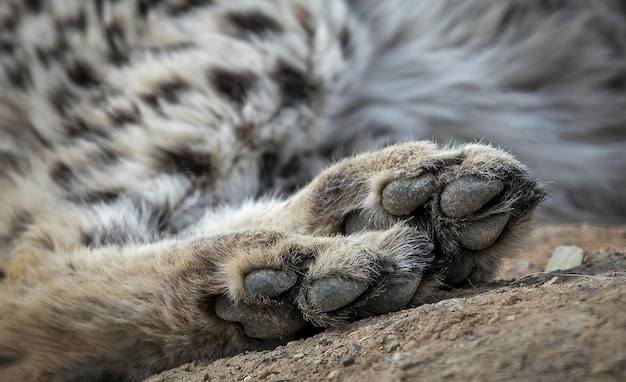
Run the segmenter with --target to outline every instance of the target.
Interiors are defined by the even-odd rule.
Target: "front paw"
[[[527,234],[534,209],[545,195],[539,183],[524,166],[507,153],[493,147],[477,144],[448,148],[425,142],[417,142],[392,146],[378,152],[366,154],[345,160],[321,174],[315,181],[296,198],[301,204],[293,204],[307,213],[308,230],[315,234],[343,233],[348,235],[369,230],[383,230],[399,223],[414,227],[430,236],[436,247],[434,268],[450,283],[458,283],[467,280],[478,282],[487,280],[495,274],[503,257],[515,253],[521,238]]]
[[[411,228],[397,226],[385,231],[371,231],[349,237],[333,237],[329,238],[294,235],[285,235],[280,243],[266,246],[262,252],[253,251],[246,256],[234,258],[224,269],[234,280],[229,286],[228,293],[218,298],[216,305],[216,315],[224,320],[241,323],[245,334],[251,337],[263,339],[290,338],[308,323],[320,327],[329,327],[367,316],[399,310],[411,302],[420,286],[423,271],[432,260],[432,245],[424,235]]]

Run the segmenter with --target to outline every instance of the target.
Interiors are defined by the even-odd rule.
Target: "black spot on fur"
[[[151,206],[150,215],[148,220],[151,227],[155,228],[157,232],[162,233],[169,231],[169,227],[171,218],[171,211],[167,208],[156,208],[155,206]]]
[[[350,30],[345,26],[341,31],[339,36],[341,51],[342,49],[342,54],[345,59],[348,59],[352,57],[354,53],[354,47]]]
[[[248,12],[232,12],[226,16],[227,19],[243,37],[247,37],[251,35],[258,36],[262,36],[271,33],[281,33],[283,29],[275,20],[260,12],[256,11],[250,11]]]
[[[287,107],[291,107],[301,103],[305,103],[309,102],[316,91],[316,87],[309,83],[304,73],[284,61],[281,61],[272,77],[274,81],[278,84],[281,94],[283,105]]]
[[[36,48],[35,51],[37,57],[42,64],[47,67],[54,61],[58,61],[63,58],[70,48],[64,34],[58,33],[55,43],[51,46],[41,46]]]
[[[164,82],[160,84],[154,89],[152,93],[141,95],[140,98],[145,102],[154,108],[158,108],[159,104],[159,100],[174,104],[179,102],[180,94],[189,88],[189,84],[180,79],[176,79],[168,82]]]
[[[240,105],[245,103],[249,89],[253,86],[256,80],[256,76],[250,72],[235,72],[225,69],[214,69],[209,72],[209,79],[211,83],[220,94],[226,97],[230,100]]]
[[[165,1],[163,0],[139,0],[138,5],[138,11],[139,15],[143,18],[146,18],[151,9],[157,7]]]
[[[14,6],[10,8],[10,13],[6,13],[0,17],[0,31],[7,31],[11,32],[15,31],[21,19],[18,7]]]
[[[96,126],[92,126],[87,120],[81,117],[77,116],[72,117],[67,119],[66,123],[63,123],[63,127],[66,133],[65,135],[67,138],[74,139],[78,138],[87,139],[94,139],[104,137],[108,135],[107,131],[103,129]]]
[[[102,20],[104,12],[104,0],[94,0],[95,4],[95,8],[97,16],[99,20]]]
[[[125,227],[121,226],[116,227],[102,227],[92,232],[83,232],[81,236],[81,243],[86,247],[95,248],[93,247],[110,246],[120,246],[131,243],[131,241]]]
[[[28,65],[22,62],[18,61],[11,64],[7,64],[4,68],[5,73],[8,79],[10,84],[20,89],[25,90],[32,84],[32,76]]]
[[[73,104],[77,99],[76,94],[71,91],[68,87],[61,85],[49,92],[49,100],[51,104],[54,108],[60,115],[65,116],[68,110]]]
[[[70,65],[67,70],[67,74],[70,80],[75,84],[82,87],[90,87],[99,85],[101,80],[99,74],[96,70],[91,64],[81,60],[77,60]]]
[[[93,154],[92,160],[96,161],[100,164],[107,165],[111,165],[117,162],[119,159],[120,154],[112,148],[108,147],[104,147],[99,152],[98,150],[94,156]]]
[[[11,222],[10,226],[9,231],[12,237],[16,238],[20,236],[33,222],[33,218],[31,214],[27,211],[21,211],[20,213],[16,214]]]
[[[158,90],[160,97],[171,103],[175,103],[179,102],[179,97],[182,92],[189,88],[188,84],[181,80],[177,80],[179,81],[174,81],[161,84]]]
[[[6,278],[6,272],[5,274],[4,270],[0,269],[0,280],[2,280]],[[4,365],[3,361],[4,360],[0,359],[0,365]]]
[[[119,190],[92,190],[80,196],[76,201],[78,201],[89,204],[103,203],[105,204],[110,203],[118,199],[121,191]]]
[[[210,177],[215,173],[217,166],[215,158],[209,153],[197,152],[187,147],[181,147],[177,148],[167,148],[160,150],[155,153],[156,169],[171,172],[181,173],[189,176],[198,177]]]
[[[279,157],[277,153],[273,150],[269,150],[262,153],[259,159],[259,177],[261,189],[261,192],[266,191],[271,188],[274,184],[275,173],[276,174],[278,170]]]
[[[209,6],[214,4],[214,0],[186,0],[176,4],[171,5],[169,9],[169,13],[174,16],[179,16],[194,10],[199,7]]]
[[[252,149],[257,149],[263,145],[263,141],[256,131],[256,126],[251,123],[243,123],[235,126],[234,129],[236,136],[241,142],[247,146]]]
[[[24,0],[24,6],[25,4],[27,10],[34,13],[37,13],[41,12],[42,8],[42,0]]]
[[[301,158],[297,156],[293,156],[288,160],[286,164],[282,166],[279,172],[279,176],[286,178],[292,176],[296,174],[302,169]]]
[[[125,36],[122,27],[118,23],[114,22],[105,27],[105,37],[109,50],[109,60],[115,65],[120,66],[126,64],[129,60],[128,55],[126,51],[126,45]]]
[[[86,32],[86,15],[83,8],[81,9],[78,14],[62,19],[58,20],[55,24],[57,30],[62,33],[66,31],[72,30],[76,30],[82,32]]]
[[[0,53],[2,54],[11,55],[15,51],[15,47],[16,47],[15,43],[12,39],[0,37]]]
[[[133,103],[133,107],[131,110],[127,109],[114,109],[107,111],[107,115],[110,119],[113,125],[121,126],[127,124],[135,124],[141,122],[141,114],[137,106]]]
[[[33,218],[31,214],[27,211],[20,211],[14,215],[8,226],[8,234],[0,236],[0,244],[5,247],[10,246],[14,242],[20,238],[21,236],[28,228],[33,222]]]
[[[51,168],[50,172],[50,176],[53,181],[59,186],[64,189],[69,189],[75,175],[72,169],[66,164],[60,161]]]

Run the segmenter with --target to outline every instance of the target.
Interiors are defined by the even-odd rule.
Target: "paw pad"
[[[364,305],[364,309],[373,314],[383,314],[399,310],[406,306],[411,300],[415,294],[419,286],[422,277],[415,277],[407,280],[391,280],[384,290],[377,296],[371,299]]]
[[[313,282],[307,293],[308,305],[315,307],[323,312],[330,312],[346,306],[357,298],[368,289],[368,283],[361,281],[345,279],[337,277],[328,277]]]
[[[407,178],[396,180],[390,183],[383,189],[382,200],[383,206],[388,213],[397,216],[403,216],[409,214],[428,200],[437,189],[437,178],[429,172],[414,178]]]
[[[269,339],[286,338],[296,333],[304,327],[306,323],[299,310],[291,307],[286,304],[277,304],[269,307],[261,306],[249,305],[242,302],[236,302],[230,301],[226,296],[220,296],[217,300],[215,310],[218,317],[226,321],[239,322],[242,324],[245,334],[250,337],[261,339]]]
[[[499,238],[509,219],[508,214],[504,213],[491,216],[476,222],[472,222],[459,231],[459,243],[464,247],[471,250],[482,250],[492,245]]]
[[[441,194],[440,206],[443,213],[448,216],[454,218],[464,217],[478,211],[496,196],[502,192],[504,185],[500,180],[492,180],[486,181],[470,177],[462,177],[448,184]]]
[[[297,281],[297,276],[295,272],[290,270],[260,269],[261,270],[256,270],[245,276],[245,287],[247,292],[252,296],[265,297],[271,298],[276,297],[287,291],[295,285]]]

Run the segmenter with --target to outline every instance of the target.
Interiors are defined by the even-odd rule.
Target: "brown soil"
[[[214,361],[197,361],[149,378],[150,382],[183,381],[311,381],[321,380],[344,381],[436,381],[440,380],[477,381],[487,380],[502,381],[626,381],[626,227],[592,226],[551,226],[541,227],[533,234],[530,247],[519,260],[508,262],[502,274],[504,279],[488,285],[439,292],[431,303],[392,314],[366,319],[341,328],[326,331],[306,339],[294,341],[270,351],[252,352]],[[542,272],[554,248],[562,244],[576,244],[587,251],[582,266],[568,271],[549,273]]]

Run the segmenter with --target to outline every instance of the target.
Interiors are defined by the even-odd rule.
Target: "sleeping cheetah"
[[[546,204],[544,219],[599,218],[623,222],[626,102],[626,25],[623,1],[455,0],[318,0],[6,0],[0,6],[0,380],[137,380],[184,362],[276,346],[313,327],[328,327],[421,304],[438,285],[485,281],[493,277],[502,258],[514,254],[529,229],[535,208],[547,195],[541,176],[561,187]],[[513,153],[537,170],[537,176],[511,154],[476,138],[511,147]],[[449,144],[418,140],[434,138]]]

